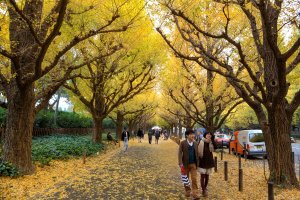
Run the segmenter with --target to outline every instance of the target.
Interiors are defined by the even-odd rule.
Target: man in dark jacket
[[[139,143],[143,142],[141,140],[143,136],[143,130],[142,132],[141,128],[139,128],[137,134],[138,139],[138,143]]]
[[[185,170],[183,171],[186,171],[188,178],[190,173],[191,176],[192,186],[192,192],[193,198],[199,199],[198,198],[200,197],[198,184],[197,181],[197,167],[199,162],[198,157],[198,145],[194,138],[195,138],[195,134],[193,130],[188,130],[185,132],[186,138],[187,139],[183,141],[179,144],[178,159],[179,166]],[[186,194],[185,192],[186,197],[190,197],[191,191],[191,190],[190,186],[185,186],[185,188]]]

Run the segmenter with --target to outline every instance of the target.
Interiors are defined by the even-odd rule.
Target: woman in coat
[[[212,133],[208,132],[204,134],[203,137],[198,146],[199,164],[200,180],[202,191],[203,196],[208,196],[207,187],[209,179],[209,176],[212,172],[215,165],[213,157],[214,145],[213,147],[212,137]]]

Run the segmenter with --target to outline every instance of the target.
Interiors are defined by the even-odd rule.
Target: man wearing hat
[[[197,198],[196,199],[200,197],[198,184],[197,181],[197,169],[199,160],[198,159],[198,145],[196,141],[195,140],[195,133],[194,131],[190,129],[185,132],[186,138],[186,140],[181,141],[179,145],[178,158],[178,162],[181,169],[185,168],[184,169],[184,170],[187,174],[188,178],[190,174],[190,178],[192,183],[192,190],[190,186],[184,186],[185,188],[185,195],[186,197],[190,197],[192,191],[192,194],[193,198]]]

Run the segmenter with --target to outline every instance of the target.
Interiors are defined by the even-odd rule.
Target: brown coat
[[[183,140],[185,141],[181,141],[180,145],[179,143],[178,158],[178,163],[179,165],[183,164],[185,168],[187,168],[189,163],[189,158],[188,145],[189,145],[187,141],[188,140]],[[197,142],[194,142],[194,146],[196,159],[196,165],[198,168],[199,161],[198,150],[198,146]]]

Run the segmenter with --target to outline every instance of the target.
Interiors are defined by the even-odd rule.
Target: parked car
[[[242,155],[253,156],[266,156],[266,150],[264,138],[263,134],[261,130],[242,130],[240,131],[236,131],[232,136],[230,142],[230,147],[231,151],[235,154],[237,153]]]
[[[215,133],[215,139],[214,139],[216,146],[216,148],[221,148],[222,146],[222,140],[223,142],[223,146],[227,146],[225,147],[229,148],[230,139],[228,135],[224,134],[217,133],[216,135]]]

